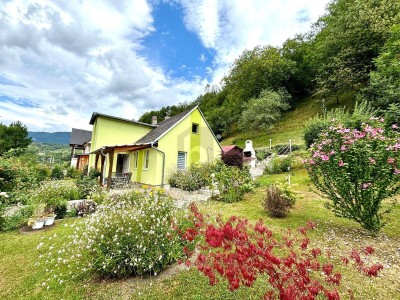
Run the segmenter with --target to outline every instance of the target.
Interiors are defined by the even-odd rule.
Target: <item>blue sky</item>
[[[244,50],[267,44],[278,46],[295,34],[307,32],[314,21],[323,14],[328,0],[121,0],[51,1],[47,0],[0,1],[0,122],[7,124],[20,119],[32,131],[69,131],[72,127],[90,129],[89,118],[94,111],[131,119],[137,118],[146,111],[168,105],[192,101],[200,95],[208,84],[219,84],[233,62]]]
[[[204,47],[196,34],[187,30],[184,23],[182,6],[178,3],[160,3],[153,9],[154,25],[155,31],[150,34],[144,39],[142,44],[144,48],[142,52],[151,65],[160,66],[167,71],[170,76],[176,78],[184,78],[192,80],[199,76],[203,78],[212,79],[210,72],[206,71],[212,67],[212,62],[215,55],[215,51]]]

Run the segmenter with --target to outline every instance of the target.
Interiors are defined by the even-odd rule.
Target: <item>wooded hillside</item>
[[[317,21],[308,33],[288,40],[280,47],[265,45],[258,46],[251,50],[244,51],[231,67],[229,72],[219,85],[206,87],[205,92],[191,103],[181,104],[146,113],[140,117],[139,121],[151,123],[151,116],[157,115],[159,121],[195,105],[199,105],[215,133],[219,133],[226,137],[239,132],[250,129],[255,131],[273,127],[284,111],[294,106],[305,97],[313,97],[316,101],[332,99],[340,103],[342,94],[350,95],[353,101],[366,100],[383,112],[387,109],[400,110],[400,65],[395,62],[400,60],[400,3],[396,0],[336,0],[329,4],[324,15]]]

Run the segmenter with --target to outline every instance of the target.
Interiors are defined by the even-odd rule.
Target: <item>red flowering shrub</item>
[[[198,270],[208,277],[210,285],[214,285],[223,278],[227,280],[230,290],[237,290],[241,285],[252,286],[258,276],[265,273],[268,277],[268,287],[263,299],[314,299],[323,295],[328,299],[341,299],[336,288],[341,283],[342,275],[336,271],[329,254],[324,255],[319,248],[310,247],[310,240],[307,236],[307,232],[315,228],[316,224],[310,221],[306,226],[299,228],[294,234],[289,230],[281,239],[277,239],[269,228],[265,226],[261,220],[254,224],[250,224],[248,220],[233,216],[225,223],[219,217],[215,225],[207,223],[195,205],[191,205],[191,210],[193,214],[194,228],[188,229],[184,235],[188,236],[192,242],[194,233],[203,240],[198,247],[199,251],[194,263]],[[342,260],[348,263],[353,259],[359,271],[369,276],[377,276],[378,272],[382,269],[382,265],[366,266],[359,252],[354,250],[349,257]],[[370,246],[362,251],[363,255],[369,255],[374,251]],[[322,263],[320,259],[322,256],[327,263]]]

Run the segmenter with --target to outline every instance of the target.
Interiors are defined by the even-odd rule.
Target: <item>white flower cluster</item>
[[[172,200],[163,194],[162,190],[154,190],[146,193],[135,192],[123,195],[116,196],[105,204],[98,207],[96,212],[83,220],[77,221],[71,225],[73,232],[66,240],[65,244],[60,247],[53,247],[50,241],[42,241],[37,248],[42,252],[40,261],[48,266],[50,276],[45,285],[56,282],[58,284],[68,279],[90,274],[103,277],[124,277],[132,275],[149,275],[158,273],[169,264],[180,258],[182,254],[181,240],[175,230],[177,222],[175,217],[176,213]]]

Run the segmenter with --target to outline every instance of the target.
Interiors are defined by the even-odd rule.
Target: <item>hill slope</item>
[[[296,103],[298,105],[285,113],[279,123],[273,128],[265,132],[255,132],[239,133],[225,139],[220,143],[223,145],[230,145],[234,144],[243,148],[246,140],[252,140],[254,148],[264,147],[268,147],[270,138],[272,141],[272,145],[283,144],[288,144],[288,140],[291,139],[293,144],[304,145],[303,134],[304,126],[308,119],[318,114],[322,114],[323,112],[320,99],[308,97]],[[329,110],[340,107],[352,108],[354,104],[353,100],[354,96],[350,93],[341,95],[341,99],[339,104],[336,104],[336,99],[333,98],[328,100],[326,104],[327,110]]]
[[[28,136],[31,137],[34,142],[38,143],[59,144],[65,145],[69,145],[70,138],[71,132],[56,132],[52,133],[46,132],[28,132]]]

